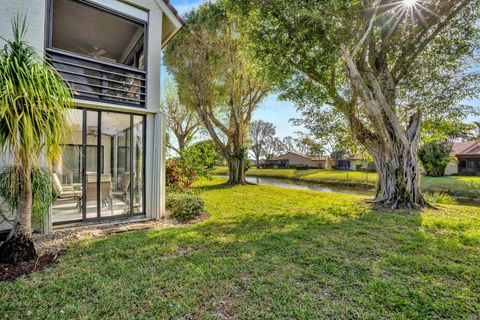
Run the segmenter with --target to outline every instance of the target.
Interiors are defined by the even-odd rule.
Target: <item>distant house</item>
[[[375,171],[375,164],[366,160],[362,157],[357,155],[352,157],[340,159],[336,161],[336,165],[335,163],[333,163],[333,167],[338,170],[350,170],[354,171],[358,170],[357,165],[358,164],[360,164],[363,171],[366,167],[369,171]]]
[[[452,175],[456,174],[461,175],[469,175],[471,176],[480,175],[480,141],[464,141],[462,142],[458,142],[453,145],[453,153],[457,160],[450,162],[445,171],[445,175]]]
[[[264,164],[265,167],[272,167],[276,166],[281,168],[290,167],[300,167],[317,168],[326,169],[330,168],[330,161],[328,157],[324,156],[311,156],[296,152],[292,151],[289,151],[284,154],[276,157],[270,160],[266,160]]]

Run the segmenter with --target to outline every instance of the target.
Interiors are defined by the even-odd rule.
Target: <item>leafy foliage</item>
[[[166,162],[166,186],[169,187],[182,189],[186,189],[190,188],[197,177],[195,172],[186,166],[182,164],[182,162],[176,159],[168,159]]]
[[[48,214],[49,208],[57,198],[57,194],[51,173],[48,169],[42,168],[34,168],[32,171],[32,194],[33,198],[32,209],[32,221],[35,226],[40,227],[43,222],[43,218]],[[6,207],[11,211],[17,210],[22,180],[21,182],[18,166],[2,166],[0,169],[0,198],[3,200],[2,207]]]
[[[193,138],[200,128],[200,121],[195,111],[180,103],[178,95],[178,90],[174,82],[173,82],[167,78],[165,81],[162,89],[163,97],[161,102],[162,110],[167,120],[167,124],[169,131],[173,133],[178,143],[175,145],[169,142],[168,147],[174,150],[179,154],[181,154],[183,150]]]
[[[180,101],[187,106],[195,109],[205,128],[216,145],[219,151],[229,164],[229,184],[245,184],[246,151],[248,147],[248,128],[254,111],[270,89],[270,85],[264,78],[258,67],[252,64],[249,58],[249,53],[245,50],[246,40],[238,26],[236,17],[229,15],[224,6],[223,1],[217,2],[207,2],[186,16],[186,27],[169,44],[165,50],[164,59],[166,67],[175,78],[179,89]]]
[[[452,159],[451,153],[452,151],[452,145],[446,141],[433,140],[429,142],[424,143],[420,148],[418,154],[420,160],[428,176],[444,176],[446,167]]]
[[[479,0],[451,1],[418,1],[410,6],[405,2],[396,0],[338,1],[228,0],[233,12],[244,17],[242,25],[250,39],[250,48],[258,64],[265,68],[270,79],[282,93],[281,98],[292,100],[302,107],[322,108],[327,105],[340,115],[354,137],[373,157],[381,174],[376,202],[393,208],[418,206],[424,203],[419,187],[419,168],[416,156],[418,147],[422,117],[438,116],[449,112],[466,114],[468,110],[459,105],[461,100],[479,94],[479,75],[475,53],[480,48],[478,19],[480,12]]]
[[[18,164],[22,165],[27,162],[37,165],[40,154],[44,154],[51,160],[60,154],[60,140],[69,133],[67,108],[73,106],[72,94],[68,85],[53,67],[41,61],[35,50],[22,39],[27,30],[26,17],[21,22],[18,17],[13,23],[14,39],[7,42],[0,54],[0,146],[4,152],[10,152]]]
[[[18,14],[12,23],[13,33],[13,40],[7,40],[5,45],[0,52],[0,152],[10,155],[16,166],[16,172],[14,178],[6,178],[18,182],[17,222],[14,224],[7,241],[11,240],[15,245],[8,248],[17,248],[6,255],[31,259],[35,254],[31,240],[31,217],[32,211],[44,211],[46,203],[51,199],[51,192],[39,186],[48,180],[46,174],[38,173],[39,161],[41,157],[51,164],[58,159],[61,153],[61,141],[70,132],[67,112],[68,108],[73,106],[73,96],[70,88],[53,66],[41,60],[34,48],[27,44],[23,39],[27,29],[26,18],[21,19]],[[38,189],[36,195],[32,195],[32,186]],[[20,242],[14,238],[22,238]]]
[[[221,156],[215,143],[211,140],[204,140],[195,143],[189,147],[185,148],[181,154],[181,161],[199,176],[207,176],[210,169],[216,164],[220,163],[224,161],[223,157]]]
[[[170,216],[175,219],[181,222],[186,222],[194,219],[200,215],[204,212],[204,203],[200,197],[196,194],[191,192],[171,192],[167,193],[166,202],[166,207],[170,212]]]
[[[427,193],[425,194],[425,198],[429,203],[434,204],[438,204],[453,205],[457,203],[457,202],[454,197],[451,196],[442,192],[434,192],[432,193]]]

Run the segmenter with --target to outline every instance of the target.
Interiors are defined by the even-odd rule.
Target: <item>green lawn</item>
[[[472,207],[449,206],[408,214],[373,211],[363,202],[364,197],[261,186],[226,187],[222,178],[199,183],[210,217],[199,224],[167,229],[133,232],[80,241],[61,257],[59,265],[14,282],[0,284],[0,319],[39,318],[43,319],[156,318],[184,319],[265,318],[303,319],[324,318],[364,319],[480,318],[480,209]]]
[[[352,171],[340,171],[316,169],[303,170],[289,169],[262,169],[252,168],[247,171],[247,175],[263,177],[281,178],[334,185],[342,185],[359,186],[368,184],[369,186],[374,187],[378,176],[376,173],[368,173]],[[422,177],[422,189],[426,192],[434,192],[441,191],[458,197],[477,198],[480,196],[480,177],[452,176],[444,177]],[[227,174],[228,172],[226,167],[215,167],[211,174]]]

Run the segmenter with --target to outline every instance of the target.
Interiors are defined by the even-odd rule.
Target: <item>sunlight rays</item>
[[[378,15],[374,16],[374,20],[378,21],[385,17],[380,24],[381,30],[386,28],[390,29],[386,34],[393,34],[401,24],[405,24],[406,28],[411,28],[411,32],[415,32],[415,26],[420,23],[426,26],[428,25],[428,16],[431,15],[438,18],[439,15],[427,7],[428,0],[399,0],[381,4],[374,4],[371,9],[375,11],[375,7],[378,11]]]

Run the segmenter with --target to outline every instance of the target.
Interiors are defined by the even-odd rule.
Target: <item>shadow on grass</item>
[[[0,292],[0,318],[19,318],[26,316],[49,318],[115,317],[120,318],[273,318],[424,318],[477,318],[479,279],[477,248],[463,246],[456,238],[425,231],[421,228],[422,218],[418,213],[410,215],[389,214],[368,210],[353,215],[341,208],[325,207],[320,211],[283,213],[267,212],[260,214],[248,213],[214,216],[201,224],[169,229],[127,233],[79,242],[63,257],[58,267],[35,275],[31,280],[7,284]],[[228,185],[202,186],[203,191],[230,189]]]

